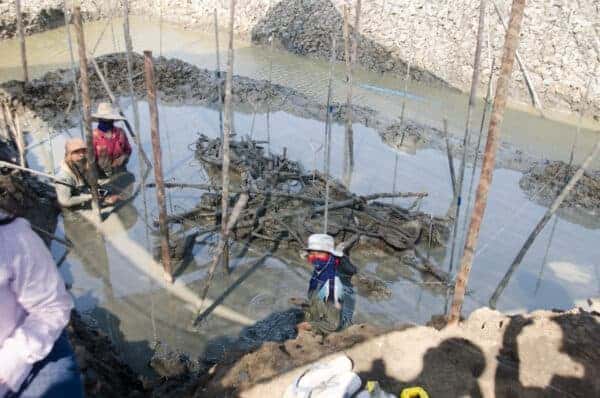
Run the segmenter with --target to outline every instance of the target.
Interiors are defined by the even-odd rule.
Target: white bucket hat
[[[109,103],[107,102],[102,102],[98,104],[97,112],[92,114],[92,117],[96,119],[113,120],[125,120],[125,118],[119,114],[118,110]]]
[[[334,238],[327,234],[311,234],[308,239],[308,247],[304,250],[311,251],[317,251],[326,252],[331,254],[337,257],[343,257],[344,253],[340,250],[336,250],[334,246]]]

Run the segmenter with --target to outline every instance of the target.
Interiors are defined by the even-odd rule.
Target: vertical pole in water
[[[227,70],[225,89],[224,120],[224,126],[222,146],[222,187],[221,210],[222,214],[221,219],[221,239],[227,239],[228,203],[229,205],[229,186],[230,144],[229,142],[232,131],[232,121],[233,117],[232,104],[233,66],[234,59],[233,46],[233,38],[234,16],[236,1],[230,0],[229,40],[228,45]],[[223,264],[226,271],[229,272],[229,247],[228,242],[225,242],[225,246],[223,254]]]
[[[21,12],[21,0],[15,0],[17,20],[17,27],[20,44],[20,49],[21,57],[23,72],[23,80],[27,83],[29,82],[29,78],[27,62],[25,37],[24,33],[23,20]]]
[[[149,107],[151,130],[151,137],[153,153],[157,200],[159,208],[159,224],[161,240],[161,254],[164,271],[164,277],[169,282],[173,283],[169,245],[169,233],[167,221],[167,217],[164,182],[163,176],[161,146],[160,141],[158,111],[156,96],[156,90],[154,82],[154,68],[151,51],[144,51],[144,59],[145,79],[147,91],[147,99]]]
[[[344,183],[349,188],[352,171],[354,167],[354,150],[352,118],[353,117],[352,106],[352,96],[353,82],[352,69],[357,57],[359,34],[359,29],[361,6],[361,0],[357,0],[356,5],[354,31],[352,45],[350,43],[349,21],[350,15],[349,5],[344,5],[344,18],[343,25],[344,45],[346,69],[346,91],[347,95],[346,102],[345,144],[344,157]]]
[[[324,233],[327,234],[328,230],[328,216],[329,194],[329,184],[331,141],[331,109],[332,91],[333,69],[336,58],[336,49],[337,41],[334,33],[332,36],[332,46],[331,51],[328,84],[326,108],[325,135],[325,156],[324,167],[326,184],[325,195],[324,226]]]
[[[446,117],[443,120],[443,130],[445,138],[449,168],[451,180],[451,184],[453,193],[453,200],[456,200],[457,194],[457,187],[455,171],[452,153],[449,140],[448,125]]]
[[[70,29],[69,12],[66,4],[66,0],[63,0],[63,10],[65,18],[65,26],[68,46],[69,50],[70,60],[72,75],[72,80],[74,93],[75,105],[78,110],[79,116],[79,122],[80,134],[82,139],[84,138],[83,117],[81,106],[78,83],[77,82],[77,75],[74,56]]]
[[[89,83],[84,35],[80,7],[77,6],[73,8],[73,18],[78,46],[81,81],[81,93],[83,113],[83,123],[85,131],[87,150],[87,159],[89,166],[89,176],[88,176],[92,197],[92,215],[99,224],[101,219],[98,190],[97,172],[96,165],[95,154],[93,146],[93,137],[91,125],[91,107],[89,89]]]
[[[218,99],[219,121],[219,127],[220,137],[223,141],[223,100],[221,90],[221,82],[220,59],[219,34],[218,29],[218,22],[217,9],[215,8],[213,13],[214,15],[215,44],[216,56],[216,67],[215,74],[216,84]]]
[[[477,190],[474,208],[464,248],[460,271],[457,276],[454,289],[454,296],[448,319],[448,324],[456,324],[459,320],[469,275],[480,228],[486,207],[489,190],[492,181],[500,130],[507,98],[507,94],[515,58],[515,52],[519,42],[519,36],[526,0],[513,0],[510,21],[505,40],[503,57],[489,127],[481,174]]]
[[[484,25],[487,0],[481,0],[479,8],[479,22],[477,36],[477,41],[473,66],[473,72],[467,114],[465,131],[463,141],[463,151],[460,169],[458,177],[456,192],[456,200],[455,201],[456,207],[451,250],[449,265],[449,272],[452,272],[454,260],[459,222],[462,192],[466,162],[466,156],[470,142],[470,127],[472,114],[474,110],[477,90],[479,82],[481,50],[483,39]]]
[[[20,167],[26,167],[25,141],[24,140],[23,132],[21,128],[20,117],[15,109],[14,118],[15,129],[17,140],[17,144],[19,155]]]

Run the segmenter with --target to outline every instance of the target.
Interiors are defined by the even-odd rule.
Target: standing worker
[[[132,151],[130,144],[125,133],[121,128],[114,126],[115,121],[126,120],[110,103],[103,102],[98,105],[97,112],[91,115],[98,120],[98,124],[93,133],[93,141],[97,164],[100,173],[102,177],[111,177],[112,175],[125,170],[128,161]]]
[[[83,397],[83,390],[78,367],[64,329],[68,322],[73,303],[49,251],[40,238],[34,233],[25,219],[15,217],[13,211],[19,208],[19,203],[9,203],[12,199],[6,188],[12,183],[9,176],[0,171],[0,397]]]

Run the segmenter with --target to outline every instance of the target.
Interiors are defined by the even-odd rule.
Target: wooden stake
[[[233,117],[232,104],[233,66],[234,59],[233,44],[233,36],[234,16],[236,1],[230,0],[229,40],[228,47],[227,71],[225,88],[224,121],[224,126],[222,146],[222,196],[221,200],[222,222],[221,239],[224,243],[223,265],[226,271],[229,272],[229,266],[228,262],[229,256],[229,249],[227,239],[226,229],[228,217],[229,189],[229,184],[230,178],[229,174],[230,156],[230,139],[232,132],[232,121]]]
[[[456,206],[451,251],[449,263],[449,272],[452,272],[458,232],[463,185],[466,163],[466,157],[469,146],[470,146],[471,120],[475,105],[477,90],[479,82],[481,50],[483,41],[484,25],[487,0],[480,0],[479,13],[479,21],[475,54],[473,66],[473,72],[467,114],[465,131],[463,141],[463,151],[456,189],[455,194],[456,200],[455,202]]]
[[[325,199],[324,226],[324,233],[327,234],[328,230],[328,213],[329,209],[328,205],[329,201],[330,171],[331,136],[331,111],[332,91],[333,69],[336,58],[336,47],[337,41],[334,33],[332,36],[332,43],[329,72],[327,98],[326,106],[325,143],[324,176],[326,180]]]
[[[25,37],[21,9],[21,0],[15,0],[17,20],[17,27],[20,44],[20,49],[21,57],[23,72],[23,80],[27,83],[29,82],[29,78],[27,61]]]
[[[510,21],[505,40],[500,76],[499,76],[489,128],[481,175],[478,186],[473,213],[466,239],[460,270],[457,276],[454,291],[454,295],[448,321],[449,324],[456,324],[459,320],[469,275],[479,234],[481,224],[485,211],[490,186],[492,181],[496,154],[499,139],[500,129],[506,104],[507,94],[515,58],[515,52],[519,42],[519,36],[526,0],[513,0]]]
[[[87,159],[89,167],[88,179],[92,196],[92,215],[99,224],[101,220],[100,209],[100,202],[98,192],[98,188],[96,160],[93,144],[93,136],[91,124],[91,107],[89,89],[89,82],[84,35],[80,7],[78,6],[73,8],[73,19],[78,46],[81,82],[81,92],[83,116],[83,123],[85,132],[87,148]]]
[[[147,99],[149,107],[151,131],[151,138],[153,151],[155,179],[157,186],[156,192],[159,211],[159,225],[161,240],[161,255],[165,279],[172,283],[173,281],[169,245],[169,231],[167,221],[167,215],[164,182],[162,166],[162,157],[159,128],[159,121],[156,94],[156,90],[154,82],[154,67],[151,51],[144,51],[144,59],[145,79],[147,91]]]

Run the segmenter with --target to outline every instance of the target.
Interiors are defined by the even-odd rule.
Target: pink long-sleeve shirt
[[[46,357],[68,322],[73,304],[72,299],[65,289],[64,282],[59,273],[51,255],[41,239],[32,231],[28,222],[18,217],[13,222],[0,226],[0,397],[5,389],[17,391],[31,370],[33,364]],[[0,211],[0,220],[7,216]]]

